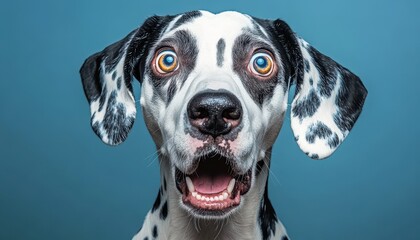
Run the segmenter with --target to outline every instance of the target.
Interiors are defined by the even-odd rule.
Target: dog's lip
[[[187,174],[176,168],[175,169],[176,186],[182,195],[182,202],[187,206],[198,211],[200,215],[210,216],[217,214],[223,214],[232,210],[240,204],[241,196],[247,193],[250,189],[252,173],[252,167],[244,174],[240,174],[235,171],[232,165],[232,160],[221,155],[216,154],[211,157],[208,157],[212,159],[206,159],[206,157],[200,157],[200,163],[195,166],[195,170]],[[218,161],[220,162],[210,163],[209,161]],[[206,174],[203,169],[203,168],[207,168]],[[203,160],[208,162],[206,163],[202,163]],[[223,165],[225,169],[220,169]],[[206,186],[200,186],[200,184],[204,184]],[[202,176],[202,180],[198,175]]]

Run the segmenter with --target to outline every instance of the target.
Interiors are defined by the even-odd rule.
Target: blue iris
[[[266,68],[268,64],[268,62],[266,58],[262,57],[257,57],[255,61],[255,64],[260,68]]]
[[[164,64],[168,66],[171,66],[174,62],[175,60],[173,56],[171,55],[166,55],[163,60]]]

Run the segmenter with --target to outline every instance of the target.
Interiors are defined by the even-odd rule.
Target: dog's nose
[[[242,117],[242,108],[239,99],[231,93],[226,91],[207,91],[196,94],[188,104],[187,109],[188,115],[191,125],[197,128],[201,133],[215,137],[226,134],[239,125]]]

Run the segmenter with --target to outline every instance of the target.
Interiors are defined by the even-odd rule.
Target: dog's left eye
[[[159,72],[159,73],[163,74],[172,72],[176,70],[178,66],[177,56],[175,52],[171,50],[165,50],[161,52],[160,52],[156,58],[156,68]]]
[[[261,52],[256,52],[252,57],[249,63],[249,67],[250,69],[253,73],[263,77],[268,76],[272,73],[273,69],[273,62],[272,58],[269,53]]]

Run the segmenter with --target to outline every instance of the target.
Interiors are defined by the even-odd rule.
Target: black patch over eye
[[[151,61],[148,66],[147,71],[151,78],[151,82],[155,90],[154,94],[165,101],[168,105],[171,102],[176,92],[181,88],[191,72],[195,68],[197,55],[198,55],[198,48],[194,37],[188,30],[178,30],[171,36],[162,40],[157,44],[153,59]],[[163,86],[169,86],[166,88]]]
[[[233,68],[243,83],[246,89],[257,104],[262,105],[265,99],[271,98],[275,88],[282,79],[278,74],[279,68],[274,60],[274,54],[272,54],[272,48],[269,44],[258,39],[249,34],[244,33],[235,40],[232,51],[233,62]]]

